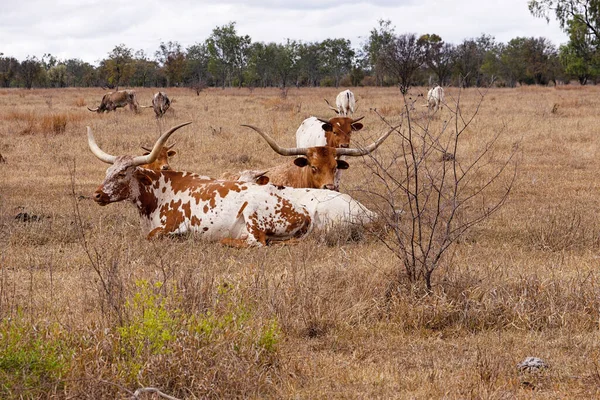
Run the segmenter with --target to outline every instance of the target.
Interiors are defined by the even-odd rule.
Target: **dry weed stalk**
[[[460,150],[465,144],[464,135],[477,116],[485,95],[481,93],[472,115],[463,115],[459,94],[448,121],[444,121],[440,130],[436,132],[432,125],[433,115],[427,115],[422,124],[420,119],[415,117],[416,112],[415,101],[403,94],[404,110],[400,117],[407,130],[400,133],[401,146],[392,152],[389,160],[382,158],[381,153],[371,155],[368,166],[374,178],[374,183],[366,190],[369,195],[379,199],[381,205],[379,211],[387,229],[375,233],[379,240],[401,260],[407,277],[412,282],[424,281],[428,291],[432,290],[432,275],[439,266],[446,251],[472,227],[486,220],[504,204],[515,182],[517,169],[516,156],[519,148],[517,142],[503,161],[495,161],[495,149],[503,131],[498,131],[482,146],[471,159],[462,156]],[[375,110],[378,116],[391,128],[391,123]]]

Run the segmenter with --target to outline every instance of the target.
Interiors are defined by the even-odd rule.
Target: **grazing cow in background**
[[[435,109],[433,111],[438,111],[444,99],[444,89],[438,85],[428,91],[427,96],[427,105],[429,110]]]
[[[151,169],[156,171],[161,170],[170,170],[171,168],[169,164],[169,158],[174,157],[177,153],[176,151],[171,149],[176,145],[174,144],[162,146],[158,155],[155,161],[149,164],[140,165],[142,168]],[[142,148],[146,152],[142,155],[147,155],[151,153],[152,149],[142,146]]]
[[[335,183],[335,176],[338,170],[346,169],[350,166],[346,161],[337,159],[340,156],[364,156],[375,150],[396,128],[393,128],[373,143],[361,149],[353,148],[336,148],[325,146],[321,146],[305,148],[283,148],[270,136],[258,128],[248,125],[241,125],[254,130],[264,138],[272,149],[280,155],[289,156],[300,156],[289,162],[270,168],[260,176],[267,176],[272,184],[297,188],[308,188],[338,190],[339,188]]]
[[[156,92],[152,100],[152,106],[156,115],[156,118],[162,118],[162,117],[170,107],[171,102],[166,93],[162,92]]]
[[[153,147],[151,153],[145,156],[114,156],[102,151],[96,143],[91,128],[87,126],[88,144],[94,155],[104,162],[110,164],[103,182],[94,193],[93,198],[100,205],[127,200],[133,203],[138,210],[148,239],[159,236],[197,232],[206,240],[219,240],[224,244],[239,247],[267,245],[267,241],[282,241],[304,236],[311,229],[311,218],[305,207],[298,205],[284,195],[281,190],[271,184],[263,186],[250,183],[218,181],[191,173],[167,170],[159,172],[139,167],[154,162],[170,135],[188,122],[174,127],[160,137]]]
[[[122,107],[129,105],[130,110],[134,111],[135,113],[139,113],[139,104],[138,104],[135,91],[131,90],[121,90],[123,91],[111,92],[104,95],[101,102],[100,106],[94,109],[88,108],[89,111],[100,113],[105,112],[115,111],[117,108]]]
[[[340,116],[349,117],[347,116],[352,116],[355,111],[356,100],[354,94],[350,90],[346,90],[339,93],[336,98],[336,108],[332,107],[326,99],[325,100],[330,109],[334,111]]]

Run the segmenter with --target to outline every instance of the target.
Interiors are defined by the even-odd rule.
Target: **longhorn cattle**
[[[339,188],[335,183],[335,176],[338,170],[349,168],[347,161],[336,159],[340,156],[364,156],[375,150],[396,128],[392,129],[370,145],[362,149],[352,148],[336,148],[325,146],[321,146],[305,148],[283,148],[270,136],[258,128],[248,125],[241,125],[254,130],[264,138],[272,149],[280,155],[289,156],[300,156],[289,162],[274,167],[260,175],[269,177],[270,182],[276,185],[298,188],[308,188],[338,190]]]
[[[156,115],[156,118],[162,118],[162,117],[170,107],[171,101],[164,92],[156,92],[152,100],[152,106]]]
[[[308,148],[308,147],[325,146],[337,148],[346,148],[350,146],[351,132],[358,131],[363,128],[363,124],[359,122],[365,117],[354,119],[347,117],[335,117],[328,120],[322,119],[315,117],[310,117],[304,120],[296,132],[296,143],[297,147]],[[337,171],[335,176],[334,185],[338,188],[341,178],[341,171]]]
[[[279,188],[285,196],[293,200],[297,204],[305,207],[309,213],[314,229],[320,230],[351,225],[362,225],[370,223],[377,219],[377,214],[369,210],[363,205],[348,195],[328,190],[312,189],[296,189],[295,188]],[[235,174],[222,174],[221,179],[255,183],[262,185],[268,184],[270,179],[267,175],[269,171],[257,170],[248,170]],[[163,157],[164,165],[168,165],[168,159],[171,155],[171,149],[167,155],[167,147],[163,146],[155,164]],[[152,168],[152,165],[148,166],[143,165],[144,168]],[[154,166],[154,170],[161,169]]]
[[[346,90],[339,93],[336,98],[336,108],[332,107],[326,99],[325,100],[330,109],[334,111],[340,116],[345,116],[343,117],[351,116],[355,111],[356,101],[353,92]]]
[[[139,104],[138,104],[135,91],[131,90],[121,90],[123,91],[111,92],[104,95],[101,102],[100,106],[94,109],[88,108],[89,111],[100,113],[113,111],[120,107],[124,107],[128,105],[131,110],[137,113],[139,112]]]
[[[435,109],[433,110],[438,111],[444,99],[444,89],[438,85],[428,91],[427,96],[427,105],[429,110]]]
[[[127,200],[133,203],[138,210],[148,239],[159,236],[192,232],[198,232],[202,238],[209,240],[219,240],[224,244],[240,247],[267,245],[267,241],[282,241],[303,236],[311,229],[311,219],[307,209],[285,196],[282,190],[272,185],[262,186],[251,183],[213,180],[196,174],[169,170],[157,171],[145,169],[139,166],[154,162],[164,144],[173,132],[191,122],[172,127],[158,139],[149,155],[143,156],[116,156],[105,153],[96,144],[91,128],[87,126],[88,144],[92,152],[102,161],[110,164],[103,182],[94,193],[93,198],[100,205]]]

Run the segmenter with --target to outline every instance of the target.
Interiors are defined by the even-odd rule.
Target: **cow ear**
[[[361,130],[363,128],[363,124],[358,122],[356,123],[354,123],[350,126],[352,126],[352,130],[355,131]]]
[[[349,164],[345,161],[343,160],[337,160],[337,169],[347,169],[349,168]]]
[[[269,177],[263,175],[259,177],[254,181],[259,185],[265,185],[269,183],[270,179]]]
[[[152,179],[145,173],[141,171],[143,170],[137,169],[136,169],[135,173],[135,177],[144,185],[148,186],[152,184]]]
[[[307,158],[303,157],[298,157],[294,159],[294,164],[299,167],[304,167],[308,165],[309,165]]]
[[[178,153],[174,150],[170,150],[167,152],[167,156],[170,157],[172,157],[176,155]]]
[[[328,123],[325,123],[322,125],[322,129],[325,131],[333,131],[333,128],[332,124]]]

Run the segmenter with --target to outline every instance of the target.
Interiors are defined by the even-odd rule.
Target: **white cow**
[[[346,90],[339,93],[336,98],[336,105],[338,109],[339,116],[352,116],[355,110],[355,105],[356,103],[354,94],[350,90]]]
[[[427,98],[427,105],[430,110],[434,108],[434,111],[438,111],[444,99],[444,89],[438,85],[428,91]]]

